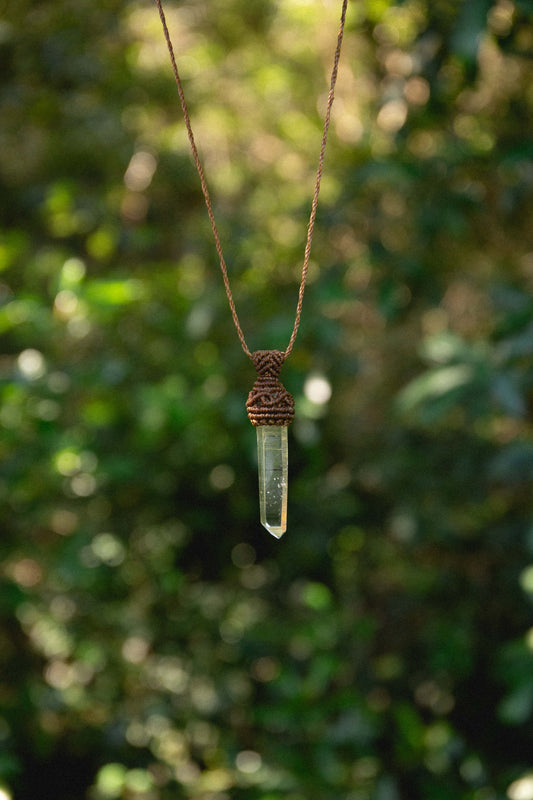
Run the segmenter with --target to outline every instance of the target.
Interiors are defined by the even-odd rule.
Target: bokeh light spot
[[[29,558],[24,558],[12,565],[11,573],[14,580],[21,586],[28,588],[35,586],[42,580],[43,572],[39,563],[33,559]]]
[[[125,781],[124,781],[126,789],[135,794],[143,794],[149,791],[153,785],[152,779],[149,773],[145,770],[137,768],[128,771],[125,777]]]
[[[83,261],[78,258],[69,258],[64,263],[62,270],[62,283],[70,285],[78,283],[82,280],[86,272],[86,267]]]
[[[132,157],[124,175],[124,182],[127,188],[133,192],[141,192],[148,188],[151,182],[157,167],[157,161],[155,157],[152,153],[144,151],[138,151]]]
[[[56,295],[54,303],[54,308],[58,316],[63,318],[72,316],[76,312],[78,305],[78,299],[75,293],[69,289],[63,289]]]
[[[404,100],[398,99],[387,101],[382,107],[377,116],[377,126],[387,133],[394,133],[401,129],[407,118],[407,114],[408,110],[407,105]]]
[[[520,584],[522,588],[525,592],[529,594],[533,594],[533,565],[530,565],[521,572],[520,579]]]
[[[226,464],[220,464],[213,468],[210,474],[209,479],[212,486],[215,490],[220,491],[226,490],[234,483],[235,475],[233,468]]]
[[[239,752],[236,758],[236,765],[238,770],[246,774],[252,774],[256,772],[261,768],[262,762],[261,756],[257,752],[249,750],[245,750],[240,752]]]
[[[125,640],[122,647],[122,654],[125,660],[133,664],[138,664],[145,660],[148,653],[150,645],[148,641],[141,637],[137,636],[132,636]]]
[[[254,548],[246,542],[243,542],[236,545],[232,550],[231,557],[235,566],[242,568],[247,568],[254,564],[256,557],[256,552]]]
[[[17,361],[20,372],[27,378],[31,380],[37,380],[45,374],[45,361],[43,355],[37,349],[29,348],[20,353]]]
[[[332,598],[330,591],[326,585],[318,582],[309,582],[304,586],[302,593],[302,599],[305,605],[314,610],[323,610],[330,606]]]
[[[74,673],[71,666],[60,660],[54,660],[45,668],[45,680],[51,687],[60,690],[64,690],[71,686],[74,680]]]
[[[72,478],[70,485],[73,494],[79,497],[89,497],[96,489],[96,481],[93,475],[85,473],[80,473]]]
[[[64,509],[58,509],[52,513],[50,521],[50,528],[56,533],[62,536],[70,535],[76,528],[78,524],[78,517],[74,512]]]
[[[252,675],[261,682],[266,683],[272,681],[280,675],[281,671],[281,664],[275,659],[268,656],[263,656],[255,661],[252,667]]]
[[[510,784],[506,795],[512,800],[533,800],[533,774],[528,774]]]
[[[109,763],[100,769],[97,776],[96,786],[101,795],[105,798],[115,798],[120,797],[123,791],[127,771],[124,765],[116,763]]]
[[[66,448],[65,450],[58,452],[55,457],[55,465],[58,472],[64,476],[69,477],[77,473],[81,466],[81,462],[79,454],[74,451]]]
[[[112,533],[105,532],[97,535],[91,544],[91,548],[95,556],[102,562],[110,566],[118,566],[124,561],[125,555],[125,549],[123,545]]]
[[[332,392],[331,386],[328,380],[323,375],[315,374],[307,378],[304,385],[304,393],[307,399],[314,403],[321,405],[325,404],[330,400]]]

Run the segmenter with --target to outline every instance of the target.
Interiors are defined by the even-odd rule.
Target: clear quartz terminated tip
[[[257,426],[258,467],[259,481],[260,515],[261,524],[275,537],[279,539],[286,530],[287,524],[288,463],[288,449],[287,426],[281,425]]]

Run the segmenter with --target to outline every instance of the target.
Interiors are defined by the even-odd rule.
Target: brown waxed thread
[[[255,363],[254,358],[247,345],[238,317],[229,281],[227,268],[213,211],[212,204],[202,164],[198,152],[192,128],[175,56],[161,0],[155,0],[161,20],[170,58],[193,157],[200,180],[206,206],[214,237],[225,289],[234,323],[243,351]],[[342,43],[348,0],[343,0],[340,22],[324,122],[324,126],[310,217],[308,225],[306,243],[294,325],[288,346],[282,355],[285,360],[292,351],[300,323],[304,293],[308,272],[312,241],[316,216],[328,133]],[[262,353],[280,353],[280,351],[256,351]]]
[[[285,426],[290,424],[294,417],[294,399],[277,378],[285,358],[285,353],[277,350],[261,350],[253,353],[251,357],[257,372],[258,376],[248,396],[246,407],[249,419],[254,426],[272,425]]]

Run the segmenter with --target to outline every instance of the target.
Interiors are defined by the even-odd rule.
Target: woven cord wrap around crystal
[[[161,0],[155,0],[159,13],[169,54],[193,157],[199,177],[219,259],[225,289],[233,320],[243,351],[253,362],[253,355],[247,345],[238,317],[231,289],[225,260],[204,172],[194,137],[175,56]],[[343,0],[341,16],[326,108],[320,152],[314,192],[309,221],[294,326],[288,345],[283,355],[287,358],[292,351],[300,323],[304,291],[306,283],[315,221],[328,133],[342,43],[348,0]]]
[[[285,426],[290,424],[294,417],[294,400],[292,396],[278,380],[278,376],[285,359],[285,353],[275,350],[261,350],[253,353],[251,357],[258,374],[258,377],[249,393],[246,405],[248,417],[255,427],[269,425]]]

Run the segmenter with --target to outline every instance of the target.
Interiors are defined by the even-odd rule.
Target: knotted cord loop
[[[272,425],[285,426],[290,424],[294,417],[294,399],[280,382],[278,376],[285,359],[285,353],[275,350],[259,350],[250,355],[259,376],[248,396],[246,406],[250,422],[255,426]]]
[[[194,137],[175,56],[161,0],[155,0],[159,13],[169,54],[193,157],[199,177],[219,259],[225,289],[233,320],[243,350],[253,361],[253,357],[248,347],[238,318],[228,276],[227,268],[213,211],[210,195]],[[343,0],[340,22],[324,122],[323,132],[313,198],[307,234],[294,326],[284,357],[288,357],[292,351],[299,327],[304,293],[307,277],[323,167],[328,132],[340,57],[348,0]]]
[[[277,350],[260,350],[254,352],[251,357],[257,372],[260,377],[271,377],[278,378],[280,371],[285,359],[285,354]]]

